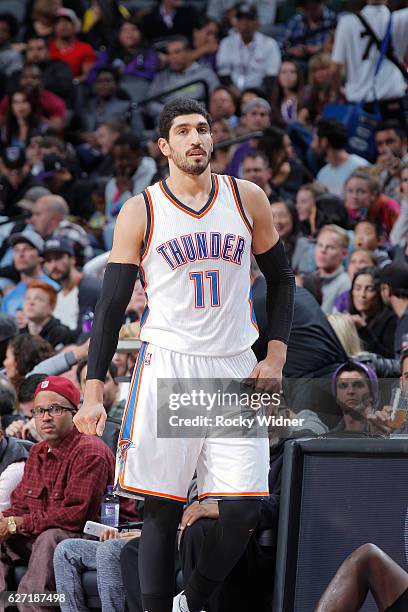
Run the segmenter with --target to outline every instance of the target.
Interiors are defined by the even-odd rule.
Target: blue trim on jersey
[[[213,175],[211,175],[211,183],[212,187],[207,201],[201,209],[197,211],[189,207],[183,203],[172,193],[167,184],[167,179],[164,179],[162,182],[163,187],[169,197],[175,201],[181,207],[194,215],[201,215],[212,203],[216,187],[215,179]]]
[[[140,353],[138,359],[137,368],[130,397],[128,401],[129,405],[126,413],[126,417],[123,426],[122,432],[120,438],[123,439],[130,439],[130,435],[133,421],[134,417],[134,411],[136,408],[135,404],[135,400],[138,390],[140,380],[140,373],[143,365],[147,344],[146,342],[142,342]]]
[[[249,220],[245,212],[240,195],[237,183],[235,177],[231,176],[230,177],[230,178],[233,184],[235,193],[237,200],[241,213],[249,227],[252,229],[252,225]]]
[[[249,298],[251,306],[251,320],[257,327],[257,322],[256,318],[255,311],[253,303],[252,287],[251,285],[249,292]]]
[[[145,290],[146,284],[144,278],[144,276],[140,268],[139,269],[139,276],[142,287],[145,292]]]
[[[140,328],[142,328],[149,314],[150,310],[148,306],[146,306],[144,310],[140,319]]]
[[[142,247],[141,252],[141,256],[142,258],[146,250],[148,244],[150,232],[151,230],[151,215],[150,206],[147,194],[145,190],[142,193],[145,202],[146,208],[147,219],[146,230]]]

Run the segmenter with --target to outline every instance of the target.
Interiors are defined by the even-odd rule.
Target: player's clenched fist
[[[79,432],[90,435],[95,435],[102,436],[105,426],[107,415],[103,404],[99,402],[87,402],[85,400],[83,405],[75,415],[73,421]]]

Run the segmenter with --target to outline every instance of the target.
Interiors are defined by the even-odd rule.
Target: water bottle
[[[101,506],[101,523],[109,527],[118,527],[119,523],[119,500],[113,493],[113,486],[108,484],[107,491],[104,497]]]

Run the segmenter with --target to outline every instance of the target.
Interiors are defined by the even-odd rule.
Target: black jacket
[[[288,347],[286,363],[284,369],[284,376],[289,378],[310,377],[330,375],[340,365],[345,362],[348,358],[326,316],[311,293],[302,287],[296,287],[294,307],[294,315]],[[254,282],[252,288],[253,303],[260,336],[252,347],[259,362],[266,357],[267,350],[267,343],[268,331],[266,311],[266,283],[263,276],[259,276]]]
[[[357,331],[366,351],[376,353],[387,358],[394,358],[394,343],[396,330],[398,321],[397,317],[390,308],[384,307],[382,311],[371,320],[366,327],[361,328]]]
[[[0,443],[0,474],[11,464],[26,460],[28,456],[29,452],[23,445],[19,443],[17,439],[11,437],[5,436]]]
[[[192,30],[197,26],[197,12],[191,7],[183,7],[176,9],[175,15],[173,21],[172,27],[168,27],[163,20],[160,11],[160,3],[159,6],[147,14],[142,20],[141,30],[146,38],[151,42],[166,39],[174,35],[182,35],[191,40]]]
[[[59,345],[66,345],[75,341],[75,332],[73,332],[57,318],[51,317],[47,324],[43,327],[39,335],[51,344],[55,348]],[[20,333],[30,333],[27,325],[26,327],[20,330]]]
[[[27,191],[32,187],[38,185],[38,181],[29,173],[16,189],[10,183],[5,176],[0,178],[0,214],[10,217],[14,217],[22,212],[17,204],[24,196]]]
[[[353,357],[353,359],[370,367],[374,370],[378,378],[392,378],[390,379],[398,378],[401,374],[401,370],[400,361],[397,359],[386,358],[381,355],[373,353],[365,352]]]

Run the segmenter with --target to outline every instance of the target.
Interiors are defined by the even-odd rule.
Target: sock
[[[222,582],[211,580],[202,575],[196,568],[191,576],[188,585],[185,587],[184,592],[186,596],[189,612],[201,612],[206,602],[209,597]]]
[[[142,594],[143,612],[163,612],[167,610],[171,612],[173,604],[173,594],[172,593],[168,594]]]

